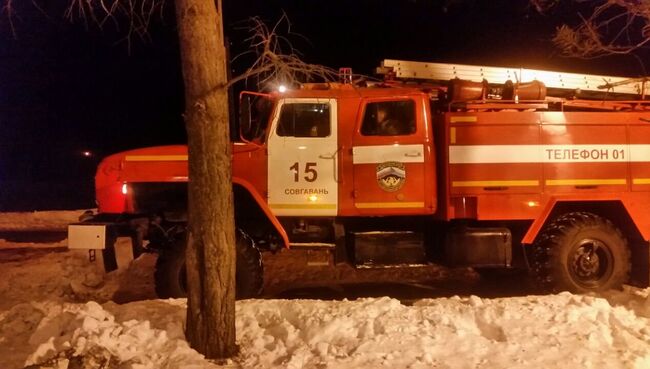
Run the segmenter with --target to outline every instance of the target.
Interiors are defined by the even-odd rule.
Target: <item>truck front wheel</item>
[[[172,298],[187,297],[186,265],[185,261],[186,237],[181,237],[172,249],[161,250],[156,265],[155,276],[155,289],[159,298]],[[238,229],[236,243],[236,295],[237,299],[251,298],[260,295],[263,285],[263,277],[261,253],[255,246],[254,241],[243,232]]]
[[[619,288],[627,281],[630,271],[630,253],[625,239],[618,228],[609,221],[597,215],[583,212],[567,213],[549,224],[533,246],[532,270],[540,287],[544,290],[557,292],[562,291],[568,291],[578,293],[601,291],[614,288]]]

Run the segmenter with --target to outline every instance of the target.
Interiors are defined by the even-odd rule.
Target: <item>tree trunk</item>
[[[189,156],[189,219],[188,246],[186,251],[188,296],[186,335],[191,346],[208,358],[225,358],[236,354],[235,330],[235,245],[233,205],[231,175],[231,145],[229,139],[228,99],[226,85],[227,80],[221,4],[215,5],[215,0],[175,0],[185,91],[185,119],[188,138]]]

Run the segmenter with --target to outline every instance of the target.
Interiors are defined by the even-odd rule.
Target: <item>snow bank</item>
[[[154,297],[152,277],[143,273],[152,273],[155,258],[152,254],[143,255],[132,263],[127,270],[119,270],[105,275],[89,262],[86,252],[45,252],[34,250],[21,250],[11,252],[11,258],[0,260],[0,347],[0,369],[22,368],[28,355],[32,353],[37,346],[44,342],[42,334],[30,339],[31,334],[45,316],[57,316],[65,302],[122,300],[145,299]],[[138,319],[145,320],[150,316],[143,311],[136,309]],[[66,322],[65,316],[58,320]]]
[[[226,366],[249,368],[469,368],[650,368],[650,289],[609,292],[596,297],[567,294],[502,298],[456,297],[418,300],[411,306],[390,298],[369,298],[350,301],[288,300],[250,300],[238,302],[236,323],[240,355]],[[19,369],[26,365],[47,363],[49,367],[142,369],[147,368],[213,368],[218,367],[190,348],[184,339],[183,330],[186,306],[184,300],[149,300],[120,305],[110,302],[101,305],[97,302],[77,303],[73,301],[152,298],[153,292],[151,273],[155,257],[144,254],[125,271],[102,276],[82,252],[45,253],[41,250],[12,250],[0,261],[0,369]],[[64,229],[68,222],[75,221],[81,211],[26,213],[0,213],[0,230]],[[313,279],[321,279],[332,270],[324,269],[318,274],[309,268],[305,273]],[[278,269],[289,275],[289,269]]]
[[[46,230],[50,231],[63,230],[67,229],[69,223],[77,222],[79,217],[85,210],[67,210],[65,211],[45,211],[23,212],[0,212],[0,231],[23,231],[28,230],[32,231],[39,230]]]
[[[396,300],[387,298],[337,302],[309,301],[250,301],[238,305],[238,327],[244,367],[318,368],[323,367],[346,368],[373,367],[410,368],[446,367],[451,368],[546,368],[650,368],[650,328],[648,319],[623,306],[614,307],[604,298],[561,294],[552,296],[535,296],[497,299],[465,298],[454,297],[418,301],[414,306],[403,306]],[[643,307],[645,312],[650,304],[646,298]]]
[[[76,302],[93,300],[103,302],[110,300],[121,302],[155,298],[153,282],[153,273],[156,256],[151,254],[145,254],[136,259],[124,270],[118,270],[105,274],[98,263],[89,263],[86,250],[45,253],[34,249],[28,253],[11,253],[16,257],[16,261],[0,261],[0,311],[8,309],[18,304],[40,301]]]
[[[241,352],[232,364],[247,368],[359,368],[363,367],[416,368],[641,368],[650,368],[650,302],[647,291],[613,292],[600,297],[567,294],[491,299],[454,297],[422,300],[409,307],[392,298],[364,299],[353,301],[283,300],[250,300],[238,302],[236,324]],[[78,355],[122,364],[124,368],[211,368],[216,366],[188,347],[183,338],[182,327],[185,311],[185,300],[151,300],[121,305],[111,303],[101,306],[92,302],[83,305],[71,304],[32,307],[32,313],[20,317],[21,321],[31,322],[24,330],[32,326],[29,341],[34,349],[26,363],[37,363],[64,352],[68,358]],[[6,313],[0,326],[5,327],[8,317]]]
[[[54,242],[23,242],[9,241],[5,239],[0,238],[0,250],[5,249],[17,249],[21,248],[42,249],[62,249],[67,247],[67,238],[60,241]]]
[[[84,358],[87,364],[90,356],[100,367],[102,363],[120,363],[124,368],[152,369],[163,368],[208,368],[212,367],[202,356],[189,347],[183,336],[182,321],[183,303],[169,301],[172,306],[180,305],[176,313],[167,317],[169,324],[166,330],[153,328],[149,320],[136,320],[116,321],[115,316],[93,301],[82,305],[68,304],[60,308],[51,309],[50,313],[41,322],[29,341],[46,341],[39,345],[35,352],[27,358],[26,365],[33,365],[61,351],[66,351],[67,360],[79,356]],[[164,310],[164,305],[156,308]]]

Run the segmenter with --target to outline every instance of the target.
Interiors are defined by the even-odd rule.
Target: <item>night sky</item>
[[[135,147],[184,142],[185,136],[182,118],[183,92],[177,38],[172,7],[168,6],[163,17],[154,23],[148,40],[134,40],[129,51],[122,31],[109,27],[101,31],[80,21],[72,24],[63,19],[61,5],[51,4],[45,7],[46,16],[27,1],[17,1],[14,35],[5,16],[0,21],[0,210],[27,210],[51,208],[79,208],[93,205],[92,180],[97,162],[108,154]],[[258,16],[272,24],[284,11],[291,20],[292,30],[304,37],[292,37],[293,45],[302,52],[306,61],[334,67],[352,67],[355,73],[370,74],[383,58],[504,66],[521,66],[531,68],[632,76],[645,75],[643,67],[634,57],[626,56],[588,61],[561,58],[549,41],[556,26],[564,22],[575,23],[578,9],[568,5],[557,8],[545,15],[540,15],[524,1],[481,0],[374,0],[284,1],[262,0],[224,1],[224,22],[232,56],[247,49],[243,40],[249,36],[243,28],[248,17]],[[244,59],[231,66],[235,73],[246,67]],[[83,156],[83,151],[91,151],[92,157]]]

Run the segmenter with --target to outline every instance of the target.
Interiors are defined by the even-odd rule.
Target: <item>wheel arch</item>
[[[529,228],[522,241],[523,244],[532,244],[544,228],[555,219],[563,214],[571,212],[586,212],[595,214],[611,221],[615,226],[619,228],[630,242],[642,242],[646,239],[630,214],[623,202],[619,200],[585,201],[557,200],[552,200],[547,206]]]
[[[534,243],[545,228],[549,224],[562,215],[571,212],[586,212],[595,214],[612,222],[622,233],[626,237],[631,254],[632,269],[630,275],[632,284],[642,287],[650,286],[650,248],[646,237],[641,230],[623,201],[619,200],[582,201],[568,200],[554,200],[548,204],[542,213],[533,223],[522,240],[522,244],[530,245]]]
[[[247,225],[255,221],[255,226],[266,230],[283,247],[289,247],[289,242],[286,232],[277,218],[270,210],[265,200],[251,183],[240,178],[233,177],[232,182],[235,217],[236,227],[245,229],[249,234],[254,233]],[[166,216],[172,216],[179,220],[187,221],[187,182],[139,182],[131,184],[138,187],[141,199],[137,202],[143,204],[137,210],[142,214],[151,214],[167,210]]]
[[[282,247],[289,248],[289,243],[288,236],[284,228],[276,217],[271,211],[267,204],[254,187],[247,181],[237,178],[233,178],[233,191],[235,207],[235,220],[237,227],[246,230],[248,234],[254,237],[260,237],[260,234],[256,234],[251,227],[253,223],[258,231],[271,231],[276,238],[282,243]]]

